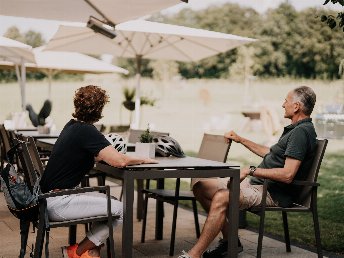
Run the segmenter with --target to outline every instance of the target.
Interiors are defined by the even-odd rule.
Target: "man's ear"
[[[301,103],[299,102],[295,102],[294,105],[294,113],[297,113],[301,111]]]

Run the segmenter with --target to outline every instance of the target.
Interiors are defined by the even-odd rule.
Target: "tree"
[[[344,12],[338,12],[336,18],[334,15],[330,14],[325,14],[321,15],[321,21],[326,23],[331,29],[335,29],[333,28],[337,27],[337,21],[335,20],[338,20],[338,27],[342,29],[344,33]],[[322,5],[326,5],[330,2],[333,4],[337,4],[337,3],[344,7],[344,0],[325,0],[324,4]]]
[[[256,37],[257,28],[261,27],[261,16],[256,11],[251,8],[243,8],[236,4],[225,4],[219,7],[212,7],[199,11],[194,11],[190,9],[184,9],[177,14],[172,16],[154,16],[153,19],[155,21],[198,28],[250,37]],[[224,53],[204,59],[196,63],[185,63],[179,62],[179,70],[181,75],[185,78],[224,78],[229,76],[229,67],[236,61],[237,55],[237,50],[235,49]]]
[[[42,36],[42,34],[38,32],[32,31],[34,30],[28,30],[24,35],[24,43],[25,43],[33,47],[33,48],[42,46],[43,45],[46,43]]]
[[[25,43],[25,37],[20,33],[19,29],[15,26],[11,26],[11,28],[10,26],[4,34],[4,38],[5,37],[22,42],[23,43]]]

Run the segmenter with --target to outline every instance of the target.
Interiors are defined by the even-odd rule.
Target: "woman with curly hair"
[[[148,163],[157,163],[157,160],[128,156],[118,152],[110,143],[103,134],[99,132],[93,124],[102,118],[102,112],[105,104],[109,102],[109,97],[106,91],[96,86],[89,85],[78,89],[75,94],[74,99],[75,112],[71,115],[76,119],[71,119],[65,126],[55,144],[47,166],[40,182],[42,192],[59,191],[59,189],[69,189],[78,186],[85,175],[89,171],[93,168],[95,161],[104,161],[109,164],[116,167],[124,167],[128,165]],[[47,200],[47,205],[49,216],[52,220],[58,221],[62,221],[66,219],[76,219],[90,216],[107,215],[106,195],[98,193],[88,193],[75,195],[53,197]],[[106,224],[100,223],[93,223],[92,227],[83,240],[78,244],[67,247],[63,247],[63,253],[64,257],[75,258],[100,257],[100,247],[108,237],[108,228]],[[118,220],[114,221],[114,226],[121,222],[123,217],[123,207],[120,201],[113,199],[111,203],[112,214],[120,216]]]

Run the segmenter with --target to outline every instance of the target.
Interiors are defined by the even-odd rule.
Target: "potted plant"
[[[123,94],[125,99],[122,103],[123,106],[129,111],[130,111],[130,122],[132,119],[132,113],[135,109],[135,99],[136,89],[134,88],[124,87],[123,90]],[[145,96],[141,96],[140,99],[140,106],[144,105],[153,106],[155,105],[156,99],[152,99]]]
[[[153,139],[153,137],[150,131],[149,124],[147,128],[140,136],[140,142],[137,142],[135,148],[135,152],[137,156],[153,158],[155,157],[155,145],[156,144],[152,143]]]

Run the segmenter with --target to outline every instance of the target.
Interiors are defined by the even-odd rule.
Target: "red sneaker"
[[[62,251],[63,255],[64,258],[79,258],[82,257],[76,254],[77,247],[78,249],[78,244],[76,244],[74,245],[62,247]]]
[[[91,256],[89,253],[89,251],[87,251],[83,253],[80,257],[81,258],[100,258],[100,256],[96,257],[95,256]]]

